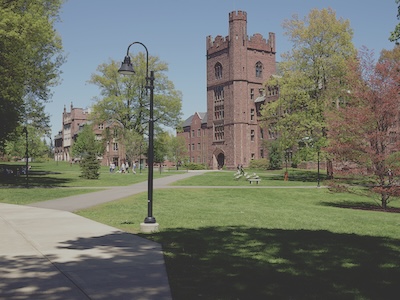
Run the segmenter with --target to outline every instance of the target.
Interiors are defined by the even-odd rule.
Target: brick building
[[[54,157],[56,161],[66,161],[71,162],[75,159],[72,155],[71,149],[74,142],[83,126],[92,126],[97,139],[100,140],[104,139],[103,131],[109,129],[111,133],[109,140],[105,141],[105,151],[102,157],[100,157],[102,165],[109,165],[112,161],[118,166],[126,161],[126,157],[124,148],[122,144],[118,143],[117,137],[115,136],[114,129],[120,126],[116,121],[108,121],[101,124],[93,124],[89,121],[90,109],[85,109],[73,107],[72,102],[71,104],[69,113],[64,105],[62,121],[62,130],[55,136],[54,143],[55,147],[54,152]]]
[[[265,94],[263,85],[269,77],[276,73],[275,44],[275,33],[269,33],[268,40],[264,39],[262,35],[257,33],[249,37],[247,33],[247,13],[242,11],[229,12],[229,35],[225,37],[218,35],[213,39],[210,35],[206,39],[207,89],[207,113],[196,113],[185,121],[183,134],[191,151],[197,151],[198,140],[193,142],[193,138],[197,138],[197,130],[201,130],[203,138],[200,143],[207,143],[201,146],[201,152],[193,152],[190,156],[192,161],[204,163],[211,169],[216,169],[224,166],[229,169],[234,169],[239,163],[246,167],[252,159],[264,158],[265,150],[262,143],[265,135],[258,121],[261,105],[273,94],[269,93]],[[202,120],[199,128],[198,119]]]

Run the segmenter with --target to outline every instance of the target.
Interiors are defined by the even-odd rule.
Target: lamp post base
[[[151,233],[159,231],[159,224],[157,223],[141,223],[140,226],[140,231],[143,233]]]

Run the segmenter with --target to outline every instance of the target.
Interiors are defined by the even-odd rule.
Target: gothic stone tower
[[[209,35],[206,40],[207,78],[207,124],[210,144],[208,149],[209,157],[209,167],[215,169],[225,166],[229,169],[234,169],[239,163],[247,167],[251,159],[257,159],[264,156],[264,150],[262,146],[263,132],[258,123],[257,116],[260,101],[264,101],[263,83],[276,72],[275,47],[275,34],[270,32],[267,42],[261,34],[255,34],[249,38],[247,34],[247,13],[242,11],[229,12],[229,35],[224,38],[217,35],[214,40]]]

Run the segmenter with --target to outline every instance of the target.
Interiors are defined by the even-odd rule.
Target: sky
[[[306,17],[312,9],[332,8],[336,13],[337,18],[348,19],[354,32],[353,43],[357,49],[365,46],[376,53],[377,58],[382,49],[393,49],[394,43],[389,42],[388,38],[398,22],[397,17],[397,8],[395,0],[283,0],[276,1],[259,0],[66,0],[61,9],[60,14],[61,21],[54,26],[62,39],[64,53],[67,59],[61,68],[61,83],[52,89],[53,93],[52,101],[46,104],[46,111],[50,116],[53,137],[62,129],[62,113],[65,105],[69,112],[71,103],[74,107],[87,108],[95,103],[93,99],[100,94],[98,87],[88,83],[98,66],[111,60],[123,61],[128,45],[137,41],[142,43],[147,47],[150,56],[157,56],[168,65],[169,69],[166,75],[175,84],[175,89],[182,92],[182,111],[184,120],[196,112],[206,112],[206,37],[220,35],[224,37],[228,35],[229,12],[241,10],[247,12],[247,32],[250,37],[257,32],[267,39],[269,31],[276,34],[276,60],[280,61],[281,54],[291,50],[291,45],[284,33],[282,26],[284,20],[291,19],[296,14],[301,18]],[[145,50],[141,45],[134,45],[129,50],[134,55]]]

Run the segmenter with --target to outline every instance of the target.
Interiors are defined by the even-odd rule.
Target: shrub
[[[255,159],[250,161],[249,168],[254,169],[259,169],[266,170],[268,167],[269,166],[268,161],[267,159]]]
[[[207,167],[203,164],[193,163],[189,162],[184,164],[184,168],[191,170],[205,170],[206,168]]]

